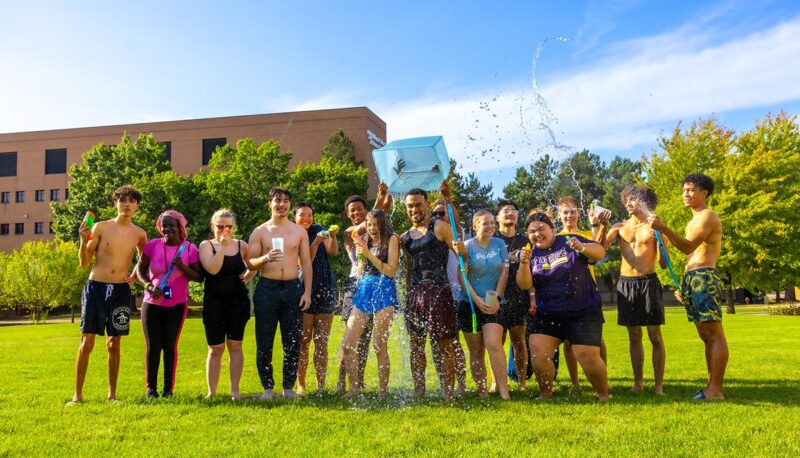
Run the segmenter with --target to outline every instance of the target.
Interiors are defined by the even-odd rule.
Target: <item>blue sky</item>
[[[27,2],[4,6],[0,21],[0,132],[6,132],[350,106],[368,106],[388,123],[388,139],[443,134],[451,154],[465,166],[462,172],[475,171],[498,189],[509,180],[509,171],[546,153],[564,158],[567,153],[555,150],[540,124],[545,121],[567,151],[587,148],[607,160],[617,154],[636,159],[656,149],[658,136],[680,123],[713,116],[729,127],[743,131],[768,112],[800,113],[800,4],[796,1],[600,1],[392,2],[153,2],[144,0],[136,2]],[[534,103],[532,60],[540,43],[556,36],[566,40],[545,42],[536,67],[536,86],[549,111]]]

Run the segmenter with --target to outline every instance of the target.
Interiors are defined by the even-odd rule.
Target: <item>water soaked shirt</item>
[[[476,237],[466,241],[465,245],[468,251],[468,280],[478,296],[484,297],[487,290],[495,290],[503,268],[508,259],[508,254],[505,243],[500,239],[496,237],[492,237],[486,248],[481,247]],[[464,293],[462,300],[469,300]]]

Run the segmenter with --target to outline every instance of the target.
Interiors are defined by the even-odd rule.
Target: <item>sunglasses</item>
[[[434,211],[430,214],[434,217],[441,218],[445,216],[446,214],[446,212],[441,210],[439,211]]]
[[[232,229],[233,225],[215,225],[218,230],[231,229]]]

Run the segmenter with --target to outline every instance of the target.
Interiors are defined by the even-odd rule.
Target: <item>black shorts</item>
[[[312,287],[311,304],[304,312],[306,314],[334,314],[336,307],[336,289],[327,286]]]
[[[527,309],[521,315],[514,305],[504,300],[497,313],[489,315],[483,313],[475,306],[475,310],[477,325],[477,330],[473,330],[472,325],[472,313],[469,301],[459,300],[456,305],[457,322],[459,331],[469,333],[482,331],[483,325],[492,323],[502,325],[504,329],[508,329],[525,324],[525,316]]]
[[[408,288],[404,310],[406,327],[409,333],[424,336],[429,334],[432,341],[452,340],[457,336],[456,320],[451,288],[449,283],[418,283],[412,285]]]
[[[247,296],[223,300],[210,296],[204,296],[203,303],[203,322],[208,346],[223,344],[226,340],[243,341],[246,324],[250,317],[250,302]]]
[[[580,317],[560,318],[545,318],[537,314],[529,321],[527,330],[529,334],[542,334],[554,337],[562,341],[567,340],[574,345],[584,345],[600,347],[602,339],[602,330],[604,319],[602,309],[598,308]]]
[[[506,289],[506,294],[504,298],[506,302],[505,307],[505,313],[503,319],[505,328],[509,329],[526,324],[527,317],[529,316],[530,304],[530,297],[528,291],[520,290],[516,288],[512,289]]]
[[[125,336],[129,334],[131,293],[130,286],[126,283],[104,283],[88,279],[82,293],[81,322],[80,331],[85,334],[94,334],[103,336],[107,332],[109,336]]]
[[[663,300],[663,289],[656,273],[635,277],[621,276],[617,285],[618,324],[622,326],[656,326],[665,324],[665,320]]]

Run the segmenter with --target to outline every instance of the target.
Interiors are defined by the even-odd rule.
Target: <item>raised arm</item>
[[[299,253],[299,261],[303,273],[304,293],[299,304],[302,311],[309,308],[311,304],[311,294],[313,274],[312,263],[310,255],[310,247],[306,230],[301,230],[301,237]]]
[[[600,240],[597,241],[606,249],[614,243],[618,238],[619,232],[624,225],[623,223],[616,223],[606,234],[601,236]]]
[[[79,229],[80,240],[79,251],[79,261],[82,268],[87,268],[90,264],[102,235],[101,224],[96,224],[91,228],[86,227],[85,222],[82,222]],[[89,239],[89,234],[93,235],[90,241]]]
[[[657,215],[652,215],[647,219],[652,228],[659,231],[664,235],[682,252],[686,254],[690,254],[696,250],[709,236],[714,229],[720,225],[719,217],[714,212],[709,211],[699,214],[697,223],[692,225],[692,229],[687,234],[686,238],[682,237],[669,228]]]
[[[384,182],[380,182],[378,188],[376,199],[373,209],[383,210],[384,212],[388,212],[391,207],[393,202],[393,198],[388,192],[388,186]]]

